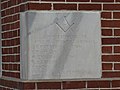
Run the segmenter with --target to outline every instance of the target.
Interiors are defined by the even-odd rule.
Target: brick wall
[[[2,75],[4,76],[11,77],[20,78],[20,25],[19,16],[19,12],[23,12],[23,11],[27,10],[26,0],[1,0],[1,15],[2,31]]]
[[[0,84],[1,90],[7,88],[7,90],[13,90],[14,88],[19,89],[25,90],[28,89],[43,89],[41,90],[48,89],[58,89],[56,90],[63,89],[80,89],[85,88],[89,90],[91,89],[94,90],[112,90],[112,89],[116,90],[120,90],[120,0],[1,0],[1,11],[2,41],[2,76],[3,76],[0,80]],[[46,82],[38,81],[24,81],[19,79],[20,77],[20,29],[19,12],[23,12],[27,10],[67,10],[88,11],[100,11],[101,13],[101,32],[102,30],[101,36],[102,46],[101,44],[102,52],[102,78],[100,79],[90,79],[66,81],[59,80],[57,81],[50,81]]]

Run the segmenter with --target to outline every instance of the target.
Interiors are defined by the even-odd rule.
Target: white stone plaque
[[[91,12],[71,11],[26,11],[28,12],[21,13],[20,16],[20,20],[21,24],[20,28],[21,34],[21,78],[24,79],[34,80],[43,79],[70,79],[91,78],[100,78],[101,76],[101,36],[100,13],[98,12]]]

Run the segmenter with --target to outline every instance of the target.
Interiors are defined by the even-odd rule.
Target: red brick
[[[20,29],[18,29],[17,32],[17,36],[20,36]],[[13,31],[13,32],[13,37],[15,34],[14,35],[15,31]]]
[[[112,46],[103,46],[102,49],[102,53],[112,53]]]
[[[2,46],[13,46],[21,44],[20,43],[20,38],[14,38],[16,39],[7,40],[3,40],[2,42]]]
[[[26,2],[26,0],[21,0],[21,2]]]
[[[20,22],[18,20],[18,22],[11,24],[11,29],[16,29],[20,27]]]
[[[9,24],[5,24],[7,25],[2,25],[2,31],[6,31],[11,29],[11,25]]]
[[[102,12],[101,14],[101,18],[110,19],[112,17],[111,14],[112,16],[111,12]]]
[[[20,60],[20,55],[10,55],[6,56],[2,56],[2,62],[19,62]]]
[[[1,0],[1,2],[4,2],[6,0]]]
[[[20,53],[20,46],[16,47],[12,49],[12,53]]]
[[[8,1],[6,0],[1,0],[1,2]]]
[[[120,10],[120,4],[103,4],[103,10]]]
[[[14,31],[6,32],[2,33],[2,37],[3,39],[16,37],[20,35],[18,35],[18,30],[16,30]]]
[[[52,2],[56,1],[54,2],[59,1],[61,2],[62,1],[64,2],[65,0],[40,0],[43,1],[54,1]]]
[[[38,0],[26,0],[29,1],[40,1]]]
[[[116,2],[120,2],[120,0],[116,0]]]
[[[1,19],[1,24],[5,23],[4,22],[4,19]]]
[[[85,88],[86,84],[86,82],[82,81],[67,81],[63,82],[63,89],[76,89]]]
[[[102,29],[102,36],[112,36],[112,29]]]
[[[51,10],[51,4],[47,3],[46,4],[42,3],[43,4],[35,3],[29,3],[28,5],[28,9],[31,10]]]
[[[120,27],[120,20],[102,20],[101,22],[101,26],[104,27]]]
[[[5,17],[4,19],[4,23],[8,23],[10,18],[11,17]]]
[[[12,5],[12,1],[10,0],[8,2],[8,7],[11,7]],[[13,0],[13,1],[14,1],[15,0]]]
[[[113,80],[112,83],[112,87],[120,87],[120,80]]]
[[[9,64],[11,65],[13,70],[21,71],[20,70],[20,64],[12,64],[14,65]]]
[[[1,9],[4,9],[8,7],[7,2],[1,4]]]
[[[20,6],[16,6],[15,9],[15,13],[21,12],[20,11]]]
[[[12,16],[9,16],[4,18],[4,23],[7,23],[12,22]]]
[[[26,4],[22,4],[21,6],[20,4],[20,12],[22,12],[26,10],[27,9]]]
[[[113,12],[113,18],[116,19],[120,19],[120,12]]]
[[[114,66],[115,71],[116,70],[120,70],[120,64],[119,63],[115,63]]]
[[[88,83],[88,88],[110,88],[110,81],[88,81],[88,82],[87,85]]]
[[[35,89],[35,83],[33,82],[34,83],[30,82],[24,82],[26,83],[21,83],[20,86],[21,90],[23,89],[26,90],[31,89],[29,90],[33,89],[31,90]]]
[[[3,17],[7,14],[6,13],[5,11],[1,11],[1,17]]]
[[[120,36],[120,29],[114,29],[114,35],[116,36]]]
[[[6,48],[6,51],[3,47],[2,49],[2,54],[10,53],[9,52]]]
[[[79,10],[101,10],[101,4],[79,4]]]
[[[14,88],[18,89],[19,87],[19,82],[12,81],[6,80],[1,80],[1,84],[0,85],[12,88]]]
[[[54,9],[55,10],[77,10],[77,4],[55,4],[53,5]]]
[[[102,43],[103,45],[108,44],[120,44],[120,38],[102,38]]]
[[[93,2],[114,2],[114,0],[90,0]]]
[[[5,70],[9,70],[20,71],[20,64],[2,64],[2,69]]]
[[[120,53],[120,46],[114,46],[114,53]]]
[[[2,38],[4,39],[8,37],[9,37],[9,33],[7,32],[3,33],[2,34]]]
[[[65,0],[68,2],[89,2],[91,0]]]
[[[8,3],[8,7],[12,6],[11,5],[11,0],[10,0],[6,3]]]
[[[14,15],[13,16],[13,21],[16,21],[20,19],[20,15],[18,14]]]
[[[112,70],[112,63],[102,63],[102,70]]]
[[[0,87],[0,90],[12,90],[12,89],[5,87]]]
[[[61,83],[59,82],[38,82],[37,84],[37,88],[40,89],[61,89]]]
[[[6,9],[5,12],[5,16],[9,15],[14,13],[14,8],[9,8],[11,9]]]
[[[2,71],[2,75],[8,77],[20,78],[20,73],[16,72],[6,72]]]
[[[119,77],[120,79],[120,72],[103,72],[102,74],[102,78],[115,78]]]
[[[10,14],[14,14],[15,12],[15,8],[14,7],[7,10],[9,11],[8,16]]]
[[[102,61],[111,62],[120,62],[120,55],[102,55]]]
[[[11,6],[13,6],[17,4],[17,0],[9,0],[8,4],[9,8]]]

